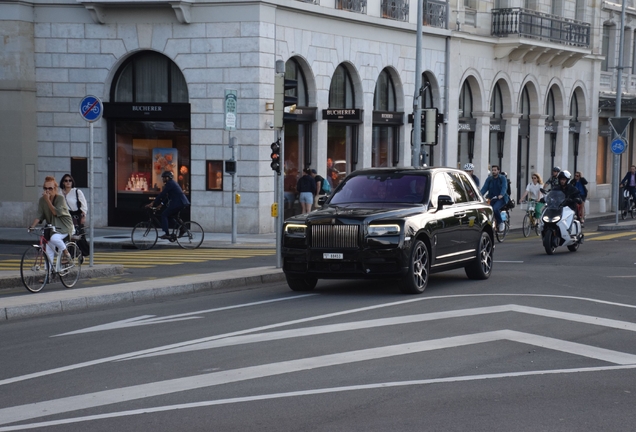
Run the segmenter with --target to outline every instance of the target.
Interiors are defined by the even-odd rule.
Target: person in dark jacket
[[[570,183],[571,179],[571,175],[568,170],[563,170],[558,174],[557,178],[559,182],[558,186],[554,189],[562,191],[565,195],[566,199],[565,204],[573,210],[577,215],[577,205],[582,202],[579,190],[574,186]]]
[[[311,170],[307,167],[304,171],[304,175],[298,180],[297,185],[297,190],[299,194],[299,200],[303,214],[310,212],[315,196],[317,192],[316,187],[316,183],[315,179],[311,175]]]
[[[561,167],[555,166],[552,170],[552,174],[548,180],[546,182],[544,186],[544,189],[548,190],[548,191],[552,189],[557,187],[559,183],[558,176],[558,175],[561,171]]]
[[[620,183],[620,187],[625,187],[631,194],[635,203],[636,201],[636,166],[632,165],[629,172],[623,178]]]
[[[485,196],[487,194],[494,212],[497,227],[500,231],[504,231],[505,227],[501,218],[501,208],[509,201],[509,197],[507,193],[507,180],[504,175],[500,174],[500,170],[498,165],[491,165],[491,175],[486,180],[481,190],[481,194]]]
[[[178,183],[174,181],[174,177],[172,171],[164,171],[162,174],[162,178],[164,185],[162,190],[152,203],[149,204],[145,207],[154,207],[161,204],[165,201],[168,201],[168,205],[161,215],[161,225],[164,235],[160,236],[161,239],[170,239],[171,237],[169,231],[169,218],[176,214],[183,209],[190,205],[190,203]]]
[[[578,216],[582,226],[583,226],[585,217],[585,202],[587,197],[588,191],[586,186],[588,182],[582,175],[580,171],[577,171],[574,176],[574,178],[571,182],[572,185],[578,189],[581,196],[582,203],[578,205]]]

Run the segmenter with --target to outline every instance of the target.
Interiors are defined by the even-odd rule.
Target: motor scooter
[[[566,196],[561,190],[551,190],[545,198],[546,205],[541,216],[541,231],[542,239],[545,250],[548,255],[553,255],[557,247],[563,246],[567,246],[568,250],[575,253],[584,239],[580,223],[575,217],[575,213],[571,208],[566,205]]]

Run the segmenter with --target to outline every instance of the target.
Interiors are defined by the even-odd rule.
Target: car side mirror
[[[438,210],[442,210],[444,206],[449,206],[454,204],[454,201],[450,196],[446,195],[439,195],[438,198]]]
[[[320,206],[323,206],[327,200],[327,198],[326,196],[323,196],[319,197],[317,204]]]

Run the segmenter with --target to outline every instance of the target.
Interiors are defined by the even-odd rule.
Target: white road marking
[[[619,352],[548,337],[509,330],[500,330],[488,332],[372,348],[273,363],[156,382],[74,396],[0,409],[0,424],[8,424],[40,417],[99,407],[108,405],[208,387],[262,378],[327,367],[393,357],[456,347],[504,340],[541,347],[566,353],[590,358],[619,365],[636,365],[636,355]]]
[[[229,337],[220,340],[210,341],[162,351],[150,353],[134,357],[128,357],[123,360],[133,360],[150,357],[231,346],[310,336],[340,332],[407,324],[437,320],[509,312],[515,312],[611,328],[636,332],[636,323],[615,320],[538,308],[510,304],[505,305],[438,312],[423,314],[376,319],[286,330],[264,333],[259,333]]]
[[[287,326],[350,314],[406,304],[420,301],[441,300],[455,298],[486,297],[521,297],[554,298],[583,301],[620,307],[636,309],[636,305],[632,305],[587,298],[571,296],[536,294],[513,294],[509,293],[499,294],[486,293],[488,294],[467,294],[443,296],[421,297],[360,308],[353,309],[278,323],[219,335],[157,347],[80,363],[42,371],[20,376],[0,380],[0,386],[26,380],[96,365],[121,360],[146,354],[224,338]]]
[[[184,409],[188,409],[239,403],[269,400],[283,398],[325,394],[349,391],[356,391],[400,387],[462,382],[491,379],[515,378],[529,376],[609,371],[635,369],[635,364],[625,366],[613,366],[567,369],[516,372],[440,378],[435,379],[389,382],[327,388],[280,393],[213,400],[190,403],[116,412],[87,416],[12,426],[0,427],[0,432],[6,432],[54,426],[106,419]]]
[[[318,295],[319,294],[306,294],[295,296],[275,299],[222,307],[192,312],[162,317],[156,317],[153,315],[146,315],[105,324],[52,336],[53,337],[71,335],[92,332],[117,329],[138,326],[171,322],[201,318],[197,315],[240,308],[260,305]]]

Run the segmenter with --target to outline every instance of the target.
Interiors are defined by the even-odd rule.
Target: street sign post
[[[232,89],[225,89],[225,130],[230,131],[236,131],[237,109],[237,91]]]
[[[89,267],[93,267],[94,245],[94,219],[93,215],[95,214],[94,199],[95,192],[94,185],[94,138],[93,123],[101,119],[103,112],[103,105],[99,97],[88,95],[81,100],[79,107],[79,112],[83,119],[89,123],[89,135],[90,139],[89,146],[89,180],[90,202],[89,207],[93,213],[89,218],[89,244],[90,248]]]
[[[621,30],[620,52],[621,54],[619,61],[617,91],[616,106],[616,116],[608,119],[608,121],[615,134],[611,146],[611,150],[614,154],[613,163],[612,202],[615,208],[615,223],[618,224],[619,207],[619,156],[625,151],[626,147],[625,133],[629,124],[633,118],[629,117],[621,117],[621,86],[622,59],[623,33]],[[623,20],[625,11],[623,7]]]

